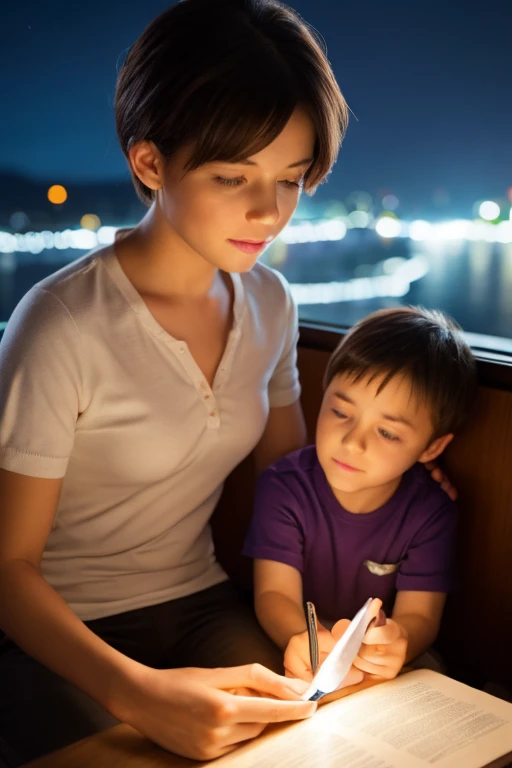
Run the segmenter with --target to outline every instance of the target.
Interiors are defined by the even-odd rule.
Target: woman
[[[270,0],[183,0],[156,19],[133,46],[119,75],[115,105],[118,134],[139,195],[150,208],[137,228],[120,233],[114,245],[86,256],[33,287],[14,312],[0,346],[1,406],[0,626],[6,634],[0,654],[0,733],[23,762],[122,720],[168,749],[193,758],[215,757],[260,732],[267,722],[308,717],[315,706],[299,700],[303,687],[268,670],[281,670],[281,657],[239,600],[215,558],[208,523],[227,475],[253,448],[259,469],[306,442],[296,365],[297,316],[285,280],[255,261],[291,218],[302,188],[310,192],[330,171],[346,126],[347,109],[320,44],[296,13]],[[226,691],[247,687],[261,695],[249,699]]]

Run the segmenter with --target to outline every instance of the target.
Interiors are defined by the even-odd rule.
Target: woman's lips
[[[359,472],[363,470],[361,470],[350,465],[344,463],[334,458],[333,457],[333,462],[340,468],[348,472]]]
[[[248,254],[254,254],[262,250],[266,244],[266,240],[258,242],[244,241],[229,239],[228,242],[229,242],[241,251]]]

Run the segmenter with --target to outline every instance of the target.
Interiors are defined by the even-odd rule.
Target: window
[[[424,2],[369,3],[361,15],[360,5],[308,0],[290,2],[325,37],[332,66],[353,113],[345,142],[329,181],[311,198],[303,196],[292,223],[262,258],[289,278],[303,320],[346,327],[377,308],[404,303],[442,308],[461,323],[475,346],[512,355],[512,90],[509,71],[509,33],[512,23],[512,5],[502,3],[499,18],[483,4]],[[4,49],[3,141],[0,146],[0,330],[23,294],[38,280],[98,244],[111,241],[115,228],[134,225],[145,211],[136,198],[114,130],[112,105],[117,61],[149,21],[169,5],[158,0],[138,3],[112,4],[88,5],[88,12],[63,0],[48,5],[23,0],[4,9],[3,28],[11,49]]]

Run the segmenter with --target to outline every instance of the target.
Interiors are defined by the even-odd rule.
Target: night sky
[[[510,39],[512,24],[512,1],[480,2],[473,0],[411,0],[348,2],[341,0],[293,0],[290,4],[323,34],[337,79],[354,115],[336,168],[321,195],[333,199],[355,189],[390,190],[402,198],[424,202],[442,187],[455,207],[468,205],[479,197],[503,197],[512,183],[512,85]],[[167,0],[89,0],[85,4],[63,0],[19,0],[5,4],[0,17],[2,30],[0,100],[0,170],[15,171],[52,182],[128,179],[125,161],[117,145],[112,108],[117,62],[151,19],[170,5]]]

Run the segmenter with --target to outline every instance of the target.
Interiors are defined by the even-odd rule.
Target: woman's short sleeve
[[[74,440],[74,432],[82,398],[81,347],[80,337],[74,321],[64,304],[53,294],[35,285],[19,303],[9,321],[0,345],[0,466],[5,469],[34,477],[59,478],[64,476]]]
[[[286,324],[284,330],[285,337],[282,352],[278,362],[270,379],[268,389],[270,407],[280,407],[291,405],[299,398],[301,390],[297,365],[297,346],[299,334],[298,327],[298,316],[297,307],[291,294],[289,285],[280,274],[281,281],[284,289],[286,305]]]

